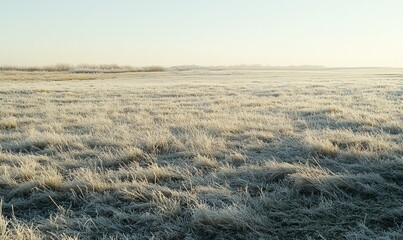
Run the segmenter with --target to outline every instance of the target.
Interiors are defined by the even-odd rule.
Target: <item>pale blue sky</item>
[[[43,65],[59,63],[68,63],[72,64],[89,63],[97,64],[106,63],[127,64],[136,66],[149,65],[162,65],[167,66],[187,64],[210,65],[254,64],[273,65],[301,65],[305,64],[333,66],[380,66],[403,67],[403,0],[223,0],[98,0],[0,0],[0,65]]]

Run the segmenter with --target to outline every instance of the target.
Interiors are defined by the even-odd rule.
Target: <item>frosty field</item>
[[[196,70],[147,73],[89,73],[0,71],[0,196],[1,200],[0,239],[266,239],[403,239],[403,69],[373,69]]]

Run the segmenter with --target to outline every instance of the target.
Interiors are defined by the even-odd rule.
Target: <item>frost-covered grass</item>
[[[99,238],[126,239],[260,239],[401,239],[403,235],[403,152],[402,105],[403,69],[319,69],[315,70],[232,70],[213,71],[205,70],[135,74],[96,74],[74,75],[67,73],[0,72],[0,193],[2,210],[0,220],[0,239],[95,239]]]

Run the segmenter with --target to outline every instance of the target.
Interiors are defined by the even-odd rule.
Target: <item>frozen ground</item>
[[[0,238],[11,239],[138,239],[259,239],[403,239],[403,126],[402,119],[403,69],[242,70],[219,70],[170,71],[157,73],[96,74],[0,72],[0,194],[2,209],[0,221]]]

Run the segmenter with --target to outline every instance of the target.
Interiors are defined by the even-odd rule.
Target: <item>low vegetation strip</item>
[[[36,67],[6,66],[1,66],[0,71],[13,71],[36,72],[59,72],[82,73],[115,73],[136,72],[160,72],[165,70],[163,67],[159,66],[136,67],[128,66],[121,66],[113,64],[90,65],[86,64],[77,65],[59,64],[55,65],[40,67]]]
[[[0,82],[0,239],[403,239],[403,134],[401,116],[401,92],[403,80],[386,74],[402,74],[397,70],[355,70],[287,71],[202,71],[172,72],[167,75],[147,74],[109,80]]]

